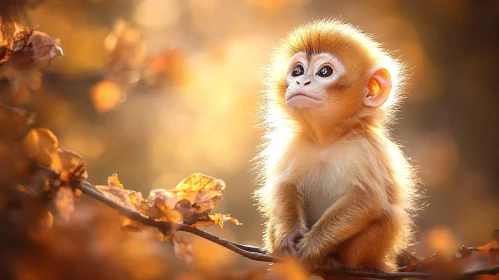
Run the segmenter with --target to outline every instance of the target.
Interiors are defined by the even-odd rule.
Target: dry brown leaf
[[[49,130],[44,128],[35,128],[30,131],[22,142],[23,149],[27,157],[31,158],[38,163],[47,167],[52,167],[52,162],[58,155],[57,151],[58,145],[58,140],[56,136]]]
[[[38,31],[33,31],[29,37],[27,44],[32,46],[33,53],[32,58],[35,65],[40,71],[48,66],[49,66],[53,59],[58,56],[64,56],[62,48],[60,46],[60,39],[53,39],[45,33]]]
[[[59,45],[60,43],[58,39],[53,39],[45,33],[38,31],[32,31],[21,26],[13,22],[14,30],[10,26],[7,32],[2,29],[2,45],[5,50],[0,62],[0,77],[6,77],[11,83],[11,89],[10,103],[15,104],[25,103],[30,97],[32,92],[41,88],[41,71],[49,65],[54,58],[63,54],[62,50]]]
[[[58,139],[50,130],[43,128],[34,128],[29,131],[22,143],[23,150],[26,156],[34,160],[39,164],[52,169],[57,172],[68,171],[73,171],[76,167],[82,163],[82,157],[74,152],[58,148]]]
[[[399,271],[404,272],[408,272],[413,271],[418,264],[422,262],[422,260],[416,257],[412,254],[407,251],[402,251],[397,257],[397,264],[399,267]]]
[[[114,175],[108,177],[108,186],[100,185],[96,185],[95,188],[103,194],[107,198],[120,205],[132,210],[137,211],[141,208],[142,200],[142,193],[133,191],[125,189],[120,182],[117,174],[112,174]],[[143,228],[143,225],[133,220],[129,219],[125,217],[121,217],[120,225],[124,228],[136,230],[139,230]]]
[[[143,211],[146,215],[156,220],[169,221],[173,223],[179,223],[182,219],[182,214],[175,209],[171,209],[167,207],[164,201],[160,198],[156,198],[149,202],[145,211]]]
[[[403,267],[398,271],[409,272],[416,272],[435,273],[445,275],[452,275],[457,273],[461,273],[466,271],[482,269],[498,265],[499,263],[499,230],[496,230],[493,236],[492,241],[482,246],[470,247],[460,247],[453,258],[449,259],[437,254],[425,259],[419,259],[405,251],[403,256],[399,256],[399,265]]]
[[[138,211],[142,201],[142,195],[140,192],[136,192],[131,190],[124,189],[123,185],[120,182],[117,174],[112,174],[114,175],[108,177],[108,186],[100,185],[95,185],[96,189],[98,190],[107,198],[129,209]]]
[[[485,245],[473,247],[464,247],[460,248],[456,254],[455,261],[461,262],[464,271],[471,270],[486,268],[492,266],[499,265],[499,230],[496,230],[493,235],[491,241]]]
[[[195,173],[181,181],[175,188],[169,190],[161,189],[155,189],[150,192],[150,198],[151,200],[159,197],[163,199],[169,208],[173,208],[179,200],[186,199],[192,204],[196,204],[199,208],[199,211],[205,211],[214,208],[216,201],[222,197],[222,192],[225,187],[225,183],[221,180],[199,173]]]
[[[174,188],[169,190],[163,189],[156,189],[151,191],[148,199],[153,207],[162,211],[169,209],[181,214],[181,219],[186,224],[196,227],[204,227],[209,226],[216,222],[222,227],[224,220],[237,225],[241,224],[235,218],[231,218],[229,214],[214,214],[210,216],[210,211],[216,206],[216,201],[222,197],[222,191],[225,187],[225,183],[221,180],[203,174],[197,173],[184,179]],[[148,210],[151,212],[152,208]]]

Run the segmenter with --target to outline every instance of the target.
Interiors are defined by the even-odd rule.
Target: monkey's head
[[[401,64],[382,49],[379,44],[374,41],[368,36],[351,26],[334,20],[325,20],[307,24],[297,28],[277,47],[272,57],[271,65],[267,68],[266,79],[266,96],[268,100],[267,116],[275,119],[279,117],[298,121],[299,123],[310,122],[318,123],[332,127],[350,120],[361,120],[373,123],[381,123],[390,118],[399,99],[398,93],[403,81],[402,69]]]

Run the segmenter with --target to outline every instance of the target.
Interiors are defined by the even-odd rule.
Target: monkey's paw
[[[305,234],[305,231],[301,230],[296,230],[288,236],[287,240],[287,244],[290,249],[292,254],[295,255],[298,253],[298,244],[301,240]]]
[[[297,247],[299,242],[303,237],[305,233],[305,231],[301,230],[296,230],[288,234],[283,234],[281,240],[275,243],[276,247],[273,250],[274,254],[278,256],[296,256],[298,252],[298,247]]]

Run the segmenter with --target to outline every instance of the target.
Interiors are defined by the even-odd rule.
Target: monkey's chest
[[[297,184],[298,190],[303,199],[307,222],[307,226],[310,227],[317,222],[330,207],[335,204],[338,199],[343,195],[346,183],[347,185],[345,174],[341,174],[341,172],[335,172],[335,170],[331,170],[326,166],[314,166],[317,167],[308,171],[309,175],[302,178]]]

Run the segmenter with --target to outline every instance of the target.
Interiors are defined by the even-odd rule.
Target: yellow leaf
[[[38,163],[47,167],[52,167],[52,163],[58,156],[57,145],[58,147],[58,140],[56,136],[49,130],[44,128],[35,128],[30,131],[22,142],[22,146],[25,153],[28,157],[33,159]]]
[[[211,220],[212,220],[218,225],[222,228],[224,222],[229,222],[235,225],[243,225],[238,220],[230,216],[230,214],[225,214],[217,213],[215,214],[210,214],[209,216]]]
[[[35,128],[30,130],[26,137],[22,142],[22,147],[25,155],[40,164],[57,172],[67,171],[71,171],[82,163],[82,157],[76,153],[58,148],[58,139],[50,130],[43,128]]]
[[[113,201],[123,206],[132,210],[138,210],[142,201],[142,195],[140,192],[136,192],[131,190],[126,190],[120,182],[117,174],[112,174],[114,175],[108,177],[108,186],[100,185],[95,186],[97,190],[99,190],[104,196]]]
[[[240,224],[237,219],[233,218],[228,214],[210,214],[210,211],[216,206],[216,201],[222,197],[222,191],[225,187],[225,183],[221,180],[200,173],[196,173],[184,179],[174,188],[169,190],[165,189],[156,189],[151,191],[148,199],[152,205],[148,210],[149,214],[155,216],[159,215],[158,211],[165,211],[168,209],[175,209],[175,212],[181,214],[181,219],[186,224],[195,227],[204,227],[209,226],[216,222],[218,225],[223,226],[223,222],[229,222],[239,226]]]
[[[150,198],[161,197],[167,204],[169,208],[173,208],[179,200],[186,199],[192,204],[195,204],[200,207],[200,211],[211,209],[215,206],[217,200],[222,197],[222,191],[225,187],[224,181],[200,173],[196,173],[181,181],[175,188],[169,190],[161,189],[152,190],[150,193]]]

